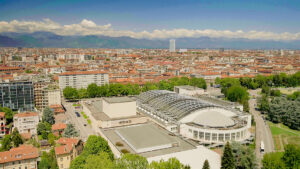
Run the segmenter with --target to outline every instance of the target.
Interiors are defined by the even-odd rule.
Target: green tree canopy
[[[75,100],[79,98],[79,95],[77,89],[73,88],[68,86],[69,87],[67,87],[63,90],[63,94],[65,98],[71,100]]]
[[[86,143],[83,151],[87,153],[88,154],[97,154],[102,151],[108,153],[110,159],[114,159],[114,156],[106,140],[104,139],[100,136],[90,135]]]
[[[112,169],[114,168],[114,164],[112,160],[110,159],[110,155],[108,153],[104,152],[100,152],[99,154],[95,155],[89,155],[86,160],[86,162],[83,168],[86,169]]]
[[[42,118],[43,122],[46,122],[52,125],[55,123],[54,113],[53,110],[48,107],[47,107],[43,110],[43,114]]]
[[[210,169],[209,163],[208,160],[205,160],[203,165],[202,169]]]
[[[11,136],[14,147],[19,147],[20,144],[23,144],[23,141],[21,135],[20,136],[19,132],[17,128],[14,128],[14,129]]]
[[[146,158],[135,154],[123,154],[121,158],[117,160],[116,161],[116,169],[147,169],[148,165],[148,162]]]
[[[45,152],[42,152],[41,161],[39,163],[38,168],[41,169],[56,169],[58,168],[57,164],[56,157],[54,149],[51,149],[49,153]]]
[[[221,169],[235,169],[235,161],[231,147],[229,143],[230,142],[227,142],[224,149],[223,154],[221,161]]]
[[[13,120],[13,115],[14,117],[15,112],[14,112],[9,108],[5,107],[1,107],[0,105],[0,112],[5,112],[6,124],[10,124]]]
[[[278,155],[278,153],[267,153],[263,156],[262,163],[262,169],[285,169],[285,167],[284,163],[281,159],[281,156]]]
[[[285,149],[282,159],[284,162],[287,169],[299,169],[300,167],[300,148],[299,148],[294,145],[289,144],[285,146]]]
[[[73,125],[74,124],[67,124],[67,126],[64,130],[63,135],[63,137],[71,138],[72,137],[78,137],[79,135],[78,131],[77,131]]]
[[[11,135],[7,134],[9,135],[5,135],[1,143],[1,151],[7,151],[11,149],[12,147],[12,142]]]

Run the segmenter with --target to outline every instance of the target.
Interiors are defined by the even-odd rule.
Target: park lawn
[[[275,148],[275,149],[279,151],[283,151],[285,145],[288,144],[294,144],[300,147],[300,131],[294,130],[293,130],[289,128],[283,124],[275,124],[271,122],[268,122],[274,140]]]

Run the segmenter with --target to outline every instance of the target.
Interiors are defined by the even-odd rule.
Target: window
[[[187,130],[191,133],[192,133],[192,129]]]
[[[237,140],[240,139],[240,132],[237,132],[237,137],[236,138]]]
[[[210,137],[211,133],[205,133],[205,139],[206,141],[210,141]]]
[[[198,131],[193,131],[193,138],[197,139],[198,137],[197,138],[198,135]]]
[[[61,164],[61,168],[63,168],[63,164]]]
[[[215,141],[217,140],[217,133],[212,133],[212,140]]]
[[[204,139],[204,132],[199,132],[199,137],[200,139]]]
[[[221,141],[224,141],[224,134],[219,134],[219,139],[217,140]]]
[[[235,133],[231,133],[231,140],[235,140]]]
[[[61,161],[63,161],[63,158],[60,158]]]
[[[228,133],[225,134],[225,139],[226,141],[230,140],[230,134]]]

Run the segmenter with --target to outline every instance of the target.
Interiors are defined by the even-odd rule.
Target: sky
[[[136,38],[159,38],[198,37],[202,36],[238,38],[259,39],[286,40],[300,40],[300,0],[46,0],[0,0],[0,32],[24,32],[47,31],[63,35],[87,35],[91,34],[113,36],[128,36]]]

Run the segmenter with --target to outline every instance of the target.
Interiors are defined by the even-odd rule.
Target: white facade
[[[47,94],[48,96],[48,106],[57,104],[61,104],[61,94],[60,90],[49,90]]]
[[[170,42],[169,52],[175,52],[176,50],[175,39],[171,39]]]
[[[137,114],[136,111],[136,101],[121,102],[117,102],[113,103],[109,102],[105,99],[104,98],[102,102],[103,106],[103,112],[108,116],[111,118],[120,118],[134,116]]]
[[[187,86],[175,86],[174,88],[174,92],[178,93],[179,94],[187,95],[191,96],[198,95],[203,95],[205,93],[204,89],[198,88],[199,87]]]
[[[14,124],[14,128],[17,128],[20,134],[21,133],[31,133],[32,135],[36,135],[37,133],[37,126],[39,122],[39,117],[37,113],[33,112],[28,112],[24,113],[19,113],[15,115],[14,116],[14,121],[13,119]]]
[[[59,75],[59,86],[62,91],[64,88],[69,86],[75,88],[79,89],[82,88],[87,88],[89,84],[96,83],[94,84],[100,85],[98,86],[104,85],[109,83],[109,77],[107,73],[100,72],[96,71],[87,71],[83,72],[66,72]]]

